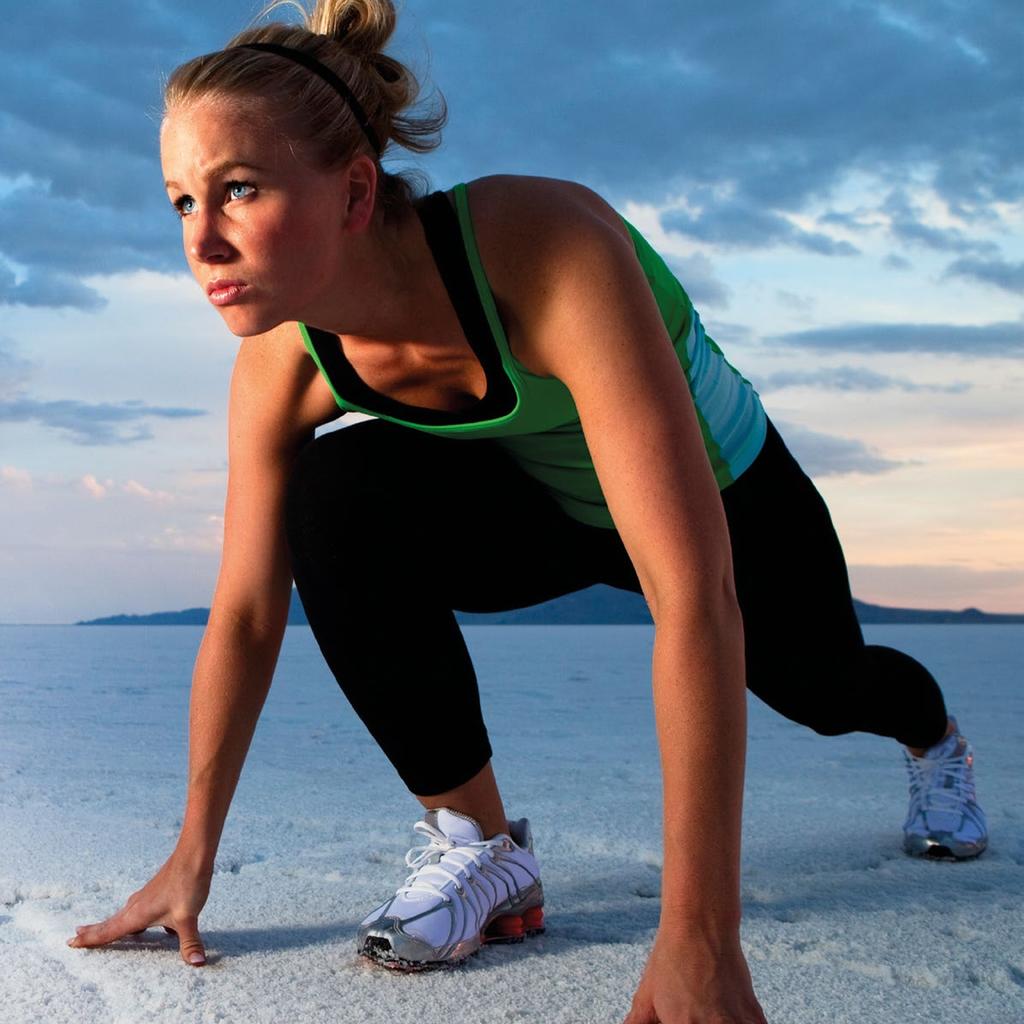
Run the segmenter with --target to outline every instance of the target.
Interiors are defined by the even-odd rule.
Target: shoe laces
[[[907,753],[907,762],[911,780],[911,796],[924,810],[943,810],[956,812],[962,810],[962,805],[974,799],[974,788],[971,770],[973,762],[973,755],[964,744],[958,753],[934,758],[918,757]]]
[[[464,888],[463,882],[469,879],[475,869],[482,873],[493,861],[500,844],[493,839],[467,843],[457,843],[438,829],[425,821],[417,821],[412,828],[428,839],[427,845],[412,847],[406,854],[405,862],[413,871],[397,891],[396,895],[419,892],[451,899],[442,889],[450,882],[454,882],[456,890],[461,894]]]

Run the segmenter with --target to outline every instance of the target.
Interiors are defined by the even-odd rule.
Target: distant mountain
[[[971,624],[978,623],[993,624],[1024,623],[1024,614],[1006,613],[986,613],[974,607],[970,607],[959,611],[948,610],[912,609],[873,605],[854,599],[853,603],[860,624],[900,623],[909,624],[919,623],[936,624]]]
[[[456,620],[463,624],[648,624],[652,622],[646,602],[641,595],[600,584],[526,608],[486,613],[455,612]],[[965,624],[1024,623],[1024,614],[993,614],[970,608],[959,611],[896,608],[870,604],[854,599],[856,613],[861,624],[900,623]],[[143,615],[123,614],[76,622],[75,625],[205,625],[210,611],[206,608],[191,608],[175,612],[161,612]],[[294,625],[308,625],[302,606],[293,588],[288,623]]]
[[[169,611],[146,614],[121,614],[89,620],[81,620],[73,624],[78,625],[206,625],[210,609],[202,607],[197,607],[176,611]]]

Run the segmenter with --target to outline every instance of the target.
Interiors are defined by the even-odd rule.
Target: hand
[[[768,1024],[754,993],[750,975],[737,934],[724,942],[711,943],[698,932],[689,937],[664,935],[659,931],[624,1024]]]
[[[129,934],[139,934],[149,926],[159,924],[170,934],[177,934],[181,959],[198,967],[205,962],[205,951],[198,929],[198,916],[208,899],[211,877],[209,872],[197,872],[172,855],[152,879],[141,889],[130,895],[122,908],[106,920],[90,925],[78,926],[76,936],[66,944],[78,948],[104,945]]]

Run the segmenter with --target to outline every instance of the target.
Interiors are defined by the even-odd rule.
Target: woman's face
[[[335,283],[342,234],[353,218],[346,215],[350,191],[346,174],[318,171],[297,160],[286,142],[272,129],[258,102],[210,97],[168,112],[161,129],[161,158],[168,195],[181,218],[185,255],[194,276],[233,334],[243,337],[264,333],[283,321],[301,319]]]

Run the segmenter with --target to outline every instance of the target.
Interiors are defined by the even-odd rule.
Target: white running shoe
[[[373,911],[358,927],[358,953],[388,967],[407,970],[454,966],[478,951],[485,942],[514,942],[543,931],[543,892],[528,819],[509,822],[509,832],[485,840],[479,824],[467,815],[445,808],[428,810],[422,820],[415,823],[414,830],[429,839],[426,846],[412,847],[404,858],[413,871],[390,899]]]
[[[910,778],[910,805],[904,825],[904,851],[911,855],[940,859],[964,859],[978,856],[987,847],[988,835],[986,816],[977,802],[973,768],[974,753],[971,745],[960,732],[955,717],[950,716],[954,727],[952,733],[917,757],[902,747]]]

